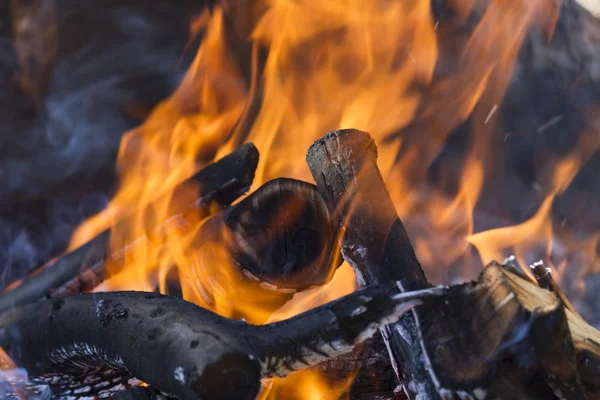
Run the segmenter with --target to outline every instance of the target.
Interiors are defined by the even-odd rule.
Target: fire
[[[168,290],[168,281],[177,275],[185,298],[225,316],[261,323],[285,318],[353,291],[356,285],[352,271],[345,263],[326,286],[297,294],[286,304],[279,293],[262,290],[236,276],[219,239],[198,244],[196,239],[205,221],[191,205],[198,195],[196,186],[183,182],[203,165],[232,151],[243,142],[253,142],[262,153],[253,190],[274,177],[290,177],[312,182],[304,157],[310,144],[329,130],[350,127],[368,131],[375,137],[380,151],[379,163],[400,217],[409,225],[419,259],[433,280],[443,280],[445,268],[465,258],[473,243],[485,263],[511,247],[524,264],[532,262],[527,256],[531,236],[550,247],[553,237],[549,211],[554,198],[564,190],[588,156],[576,151],[557,165],[553,189],[530,222],[509,228],[474,234],[473,214],[485,181],[494,177],[500,163],[494,156],[492,133],[521,43],[530,30],[541,29],[550,38],[559,9],[553,0],[456,0],[448,2],[459,17],[476,17],[477,27],[462,42],[446,43],[446,37],[461,38],[448,24],[435,20],[429,0],[338,0],[265,0],[253,3],[227,1],[198,17],[192,27],[193,34],[205,34],[197,56],[177,91],[156,108],[145,123],[123,136],[118,161],[120,189],[106,210],[83,224],[73,236],[69,249],[75,249],[105,229],[112,227],[111,252],[121,252],[121,262],[108,265],[113,275],[100,290]],[[473,132],[454,199],[426,187],[428,173],[451,131],[470,117]],[[339,385],[327,381],[317,372],[303,372],[275,382],[261,395],[266,399],[335,399],[348,389],[349,381]],[[452,65],[438,65],[449,48],[460,55]],[[251,69],[247,71],[240,47],[252,52]]]
[[[296,372],[285,379],[274,379],[266,385],[256,400],[278,399],[283,400],[297,400],[308,399],[312,400],[347,399],[346,393],[350,387],[354,376],[352,376],[332,382],[325,379],[321,374],[316,371]]]

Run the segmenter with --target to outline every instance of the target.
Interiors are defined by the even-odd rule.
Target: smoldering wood
[[[266,322],[266,318],[291,299],[296,292],[327,283],[341,262],[337,240],[337,232],[325,203],[314,185],[293,179],[279,178],[266,183],[238,203],[204,220],[185,251],[188,265],[178,270],[175,285],[181,285],[182,293],[193,293],[192,299],[200,298],[199,304],[227,302],[231,318],[245,318],[249,323],[261,324]],[[215,291],[215,282],[222,287],[233,281],[237,283],[233,288],[225,287]],[[248,313],[248,309],[261,311]]]
[[[332,214],[337,215],[337,221],[342,233],[341,251],[344,258],[354,268],[359,286],[374,285],[390,285],[399,280],[406,289],[429,286],[403,225],[397,214],[377,165],[377,151],[374,141],[366,132],[350,129],[331,132],[314,143],[308,150],[307,162],[318,187]],[[413,313],[407,313],[396,325],[383,328],[382,332],[395,372],[412,399],[419,393],[433,400],[440,398],[423,362],[413,362],[423,358],[416,317]]]
[[[312,174],[332,214],[337,215],[337,222],[344,231],[341,247],[342,253],[355,270],[359,282],[362,286],[369,284],[384,285],[399,281],[418,283],[426,287],[426,278],[418,261],[403,225],[397,214],[377,165],[377,151],[374,141],[367,133],[351,129],[331,132],[314,143],[308,150],[307,161]]]
[[[230,240],[226,244],[230,250],[232,257],[248,276],[264,285],[272,285],[276,290],[296,291],[326,283],[332,276],[335,268],[342,264],[337,245],[337,233],[327,207],[316,186],[297,180],[281,178],[269,182],[236,205],[222,212],[220,218]]]
[[[575,312],[571,310],[555,290],[548,290],[510,264],[500,265],[494,262],[485,268],[478,281],[450,287],[443,297],[432,299],[414,310],[419,317],[419,330],[425,358],[413,361],[426,364],[428,370],[439,384],[443,398],[478,399],[600,399],[600,332],[588,324]],[[372,337],[370,345],[329,361],[318,367],[330,378],[346,377],[356,370],[365,377],[366,371],[358,370],[371,360],[376,360],[385,349],[377,345],[376,339]],[[363,399],[363,395],[376,394],[385,400],[395,398],[392,390],[380,391],[375,384],[352,386],[351,399]],[[376,377],[386,376],[380,361]],[[539,272],[547,270],[538,263],[534,268]],[[546,274],[544,280],[554,279]]]
[[[600,355],[600,333],[567,308],[556,293],[541,288],[524,275],[511,268],[493,263],[485,268],[477,282],[451,287],[444,301],[433,300],[417,312],[421,335],[421,341],[426,357],[424,361],[439,387],[449,393],[462,393],[463,398],[540,399],[595,399],[599,397],[597,360]]]
[[[424,398],[431,399],[577,399],[598,398],[598,378],[599,332],[589,326],[575,311],[549,275],[540,276],[541,288],[511,265],[503,267],[493,263],[483,272],[479,281],[450,287],[444,297],[435,299],[403,316],[396,324],[384,327],[381,331],[403,388],[410,399]],[[312,173],[332,212],[338,212],[338,223],[343,231],[341,247],[343,256],[356,269],[359,284],[388,285],[395,278],[405,287],[427,286],[427,282],[421,272],[407,237],[396,214],[376,164],[376,149],[370,135],[356,130],[333,131],[318,141],[310,148],[307,158]]]
[[[180,299],[151,293],[135,292],[88,293],[65,298],[48,300],[13,309],[0,316],[0,345],[17,364],[25,368],[33,376],[56,376],[59,381],[47,380],[54,388],[68,376],[85,375],[92,368],[109,368],[126,377],[130,374],[162,392],[183,399],[254,399],[260,388],[260,379],[264,377],[285,376],[293,371],[312,366],[351,350],[355,344],[366,340],[383,324],[397,319],[408,310],[444,293],[444,287],[403,294],[396,288],[369,287],[284,321],[262,326],[249,325],[242,321],[228,319]]]
[[[81,292],[92,289],[105,279],[107,273],[104,261],[108,256],[110,233],[109,229],[75,250],[60,257],[55,261],[33,272],[30,276],[26,277],[20,285],[0,295],[0,312],[15,306],[30,303],[46,296],[51,297],[58,297]],[[189,179],[198,185],[200,197],[193,206],[198,208],[202,214],[206,216],[218,209],[229,205],[248,190],[254,178],[254,174],[258,163],[259,154],[255,146],[249,143],[244,145],[229,155],[206,167]]]
[[[352,384],[349,389],[350,399],[355,400],[392,400],[397,398],[394,390],[398,387],[398,382],[387,352],[386,346],[381,335],[376,334],[368,340],[358,345],[350,352],[320,364],[317,368],[327,379],[333,382],[344,382],[353,377]]]

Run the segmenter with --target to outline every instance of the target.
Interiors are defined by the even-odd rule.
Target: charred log
[[[58,380],[49,379],[50,386],[57,387],[66,375],[73,376],[92,368],[110,368],[126,376],[130,374],[164,393],[183,399],[254,399],[259,390],[261,377],[284,376],[296,370],[308,367],[351,350],[354,344],[364,341],[374,333],[380,325],[393,321],[410,309],[428,299],[442,294],[444,289],[435,288],[413,293],[399,293],[398,289],[369,287],[285,321],[263,326],[256,326],[225,318],[177,298],[138,292],[87,293],[62,299],[49,300],[11,310],[0,316],[0,345],[15,361],[35,376],[54,375]]]
[[[341,246],[342,255],[355,270],[359,286],[375,285],[388,286],[399,280],[406,289],[429,286],[401,221],[398,217],[376,162],[377,152],[374,142],[367,133],[355,130],[341,130],[332,132],[313,144],[307,153],[307,161],[313,176],[332,213],[338,214],[338,223],[343,232]],[[383,328],[382,332],[395,370],[406,391],[414,398],[418,390],[429,399],[440,398],[424,364],[413,361],[423,358],[416,318],[412,313],[407,313],[396,325]]]
[[[244,271],[245,275],[265,286],[272,286],[276,289],[293,292],[322,284],[329,280],[333,272],[332,266],[338,267],[342,261],[336,250],[336,237],[337,233],[326,205],[315,186],[305,182],[281,178],[269,182],[236,205],[211,218],[222,227],[219,231],[224,232],[229,239],[226,243],[234,260]]]
[[[329,281],[341,260],[336,239],[337,233],[326,205],[315,186],[306,182],[281,178],[266,183],[239,203],[212,216],[204,221],[187,250],[185,255],[192,267],[179,269],[179,278],[185,298],[202,305],[226,302],[229,309],[228,316],[237,319],[245,318],[249,323],[262,324],[277,309],[290,300],[293,294],[309,287],[321,285]],[[215,282],[220,286],[215,294]]]
[[[493,263],[482,272],[478,282],[451,287],[444,301],[432,300],[427,308],[421,308],[417,313],[425,358],[420,361],[426,364],[441,393],[462,393],[463,398],[541,399],[595,399],[600,394],[597,390],[598,370],[592,367],[600,355],[599,332],[565,307],[560,299],[554,293],[539,287],[525,276],[512,269]],[[596,384],[587,380],[589,376],[595,376]],[[588,351],[595,355],[590,358]]]
[[[514,268],[491,264],[482,274],[478,282],[450,287],[444,298],[437,298],[403,316],[397,323],[381,328],[382,334],[404,390],[410,399],[426,398],[431,399],[594,399],[598,398],[599,332],[590,326],[577,314],[549,275],[539,266],[533,270],[541,287]],[[340,228],[344,230],[341,246],[343,257],[356,269],[359,284],[386,286],[398,280],[405,289],[428,285],[417,261],[405,231],[394,209],[376,164],[377,151],[369,134],[353,130],[333,131],[315,143],[309,151],[307,158],[312,173],[331,211],[338,211]]]
[[[0,311],[4,311],[16,305],[26,304],[37,300],[45,296],[56,297],[82,292],[93,288],[105,279],[107,273],[104,261],[107,257],[122,257],[122,252],[108,255],[109,249],[110,230],[107,230],[77,249],[60,257],[55,261],[35,271],[18,286],[6,292],[0,296]],[[199,208],[201,214],[207,216],[216,209],[228,206],[249,188],[253,180],[258,161],[258,150],[251,144],[247,144],[220,160],[206,167],[190,179],[198,185],[200,196],[197,202],[191,206]]]

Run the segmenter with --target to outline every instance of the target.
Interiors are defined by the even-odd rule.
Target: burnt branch
[[[264,377],[284,376],[293,371],[315,365],[327,359],[350,351],[355,344],[368,339],[381,325],[395,320],[408,310],[428,299],[443,294],[443,287],[401,294],[398,289],[369,287],[290,319],[269,325],[257,326],[225,318],[177,298],[141,292],[87,293],[62,299],[48,300],[11,310],[0,316],[0,346],[21,366],[34,376],[63,375],[77,375],[91,368],[110,368],[143,381],[162,392],[183,399],[254,399],[260,388],[260,379]],[[57,382],[49,381],[54,388]]]
[[[107,273],[104,260],[109,256],[114,260],[122,257],[123,252],[109,253],[110,230],[107,230],[77,249],[60,257],[49,264],[40,268],[24,279],[20,285],[0,295],[0,312],[7,310],[14,306],[25,304],[35,301],[45,296],[58,297],[90,290],[106,279]],[[196,203],[192,207],[197,207],[202,215],[207,216],[217,208],[226,207],[248,190],[253,180],[259,157],[257,149],[251,144],[247,144],[222,159],[209,165],[189,179],[198,185],[200,196]]]
[[[478,282],[450,287],[444,297],[435,298],[405,315],[396,322],[381,329],[392,363],[409,398],[446,399],[558,399],[581,400],[598,397],[598,381],[600,346],[600,333],[586,323],[574,310],[552,279],[541,266],[533,267],[539,286],[512,268],[493,264],[484,270]],[[338,212],[338,222],[343,232],[341,246],[343,257],[354,267],[360,285],[388,286],[399,280],[401,287],[411,289],[428,286],[405,231],[396,213],[376,164],[377,152],[373,141],[367,133],[354,130],[333,131],[315,143],[309,150],[307,159],[313,175],[332,212]]]
[[[342,255],[353,268],[360,286],[373,285],[388,286],[399,280],[405,288],[425,287],[429,286],[403,225],[397,214],[377,165],[377,151],[374,141],[367,133],[350,129],[331,132],[313,144],[307,153],[307,161],[313,176],[332,213],[338,215],[338,223],[343,232],[341,244]],[[414,398],[418,390],[431,399],[439,398],[433,382],[424,365],[414,361],[423,358],[416,316],[412,313],[408,313],[393,326],[385,327],[382,331],[395,370],[406,391]]]
[[[377,151],[374,141],[367,133],[351,129],[332,132],[315,142],[310,148],[307,155],[307,161],[313,176],[331,212],[338,216],[338,223],[344,231],[341,246],[343,256],[353,266],[360,285],[387,285],[397,281],[426,286],[427,282],[402,223],[397,214],[377,165]]]

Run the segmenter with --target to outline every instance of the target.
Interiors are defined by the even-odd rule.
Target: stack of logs
[[[258,161],[258,151],[249,143],[190,178],[199,184],[201,196],[189,209],[205,218],[194,243],[199,249],[207,242],[222,243],[231,262],[226,265],[247,285],[270,295],[273,307],[279,307],[299,291],[326,283],[343,259],[351,265],[362,290],[277,324],[257,325],[266,321],[242,321],[224,318],[175,297],[136,292],[78,294],[94,289],[109,276],[106,260],[118,266],[124,252],[109,252],[110,230],[41,269],[0,295],[0,345],[15,363],[28,371],[31,381],[18,387],[21,395],[33,397],[37,385],[49,384],[55,395],[72,398],[110,397],[117,399],[144,399],[172,396],[183,399],[254,399],[259,391],[261,378],[286,375],[303,368],[318,368],[333,380],[359,370],[350,397],[364,399],[600,399],[600,333],[583,320],[541,264],[534,264],[527,275],[508,262],[486,266],[478,281],[447,287],[432,287],[420,266],[403,225],[394,208],[377,165],[377,149],[370,135],[354,129],[330,132],[311,146],[306,159],[317,185],[288,179],[270,181],[235,205],[230,205],[250,187]],[[161,242],[160,234],[145,239]],[[208,266],[206,274],[219,274]]]

